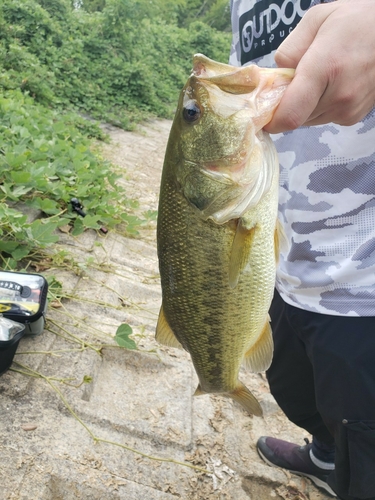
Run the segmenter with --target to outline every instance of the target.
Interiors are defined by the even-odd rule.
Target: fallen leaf
[[[63,225],[65,226],[61,226],[58,228],[60,232],[66,233],[66,234],[70,233],[71,229],[71,226],[69,225]]]
[[[54,300],[49,303],[50,306],[54,308],[61,308],[62,306],[61,302],[57,300]]]

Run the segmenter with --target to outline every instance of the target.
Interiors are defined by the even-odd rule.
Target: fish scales
[[[174,192],[175,196],[165,196],[166,207],[160,207],[160,223],[165,225],[176,235],[173,242],[167,241],[165,246],[160,248],[163,255],[161,266],[161,275],[166,276],[168,281],[163,296],[164,313],[170,319],[169,323],[178,340],[191,354],[199,376],[201,368],[207,373],[204,389],[208,392],[227,392],[236,380],[239,367],[242,361],[237,354],[246,352],[252,344],[251,325],[265,322],[265,311],[269,304],[273,289],[266,285],[274,279],[274,266],[270,266],[274,253],[273,243],[269,241],[267,245],[260,241],[254,244],[252,251],[257,255],[257,273],[250,269],[240,277],[238,284],[234,289],[229,286],[228,277],[229,258],[234,236],[234,228],[218,225],[211,221],[203,225],[196,213],[184,200],[180,193]],[[269,216],[273,211],[265,210],[269,220],[268,224],[274,229],[274,217]],[[247,314],[237,314],[243,308],[247,310]],[[231,331],[240,332],[235,336],[230,336]],[[209,245],[206,245],[208,232],[210,235]]]
[[[230,88],[233,69],[237,75],[241,69],[217,63],[197,54],[192,75],[182,92],[167,146],[160,191],[157,231],[159,265],[162,289],[162,306],[157,327],[157,340],[164,344],[177,347],[181,346],[189,352],[199,379],[199,386],[195,394],[220,393],[239,402],[251,413],[259,415],[263,412],[254,396],[238,379],[240,367],[246,358],[248,366],[255,371],[267,368],[272,358],[272,341],[268,321],[268,309],[272,298],[276,267],[274,234],[276,225],[278,178],[278,164],[273,145],[267,134],[261,132],[261,123],[254,127],[254,112],[245,96],[254,94],[254,83],[246,81],[237,100],[234,93],[238,88]],[[229,96],[221,111],[220,99]],[[251,162],[258,165],[253,175]],[[243,202],[244,196],[250,197],[250,201]],[[290,74],[281,81],[290,81]],[[273,108],[268,114],[268,121],[272,115]],[[214,81],[218,73],[220,82]],[[261,170],[269,170],[266,176]],[[195,110],[199,116],[195,120]]]

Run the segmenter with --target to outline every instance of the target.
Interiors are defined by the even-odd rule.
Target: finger
[[[300,65],[297,69],[296,75],[286,90],[279,105],[276,110],[271,121],[263,128],[270,133],[277,133],[295,129],[304,124],[310,117],[317,106],[326,88],[326,82],[324,78],[319,78],[314,74],[310,74],[310,67],[308,63],[305,70],[303,66],[299,72]]]
[[[301,59],[310,47],[316,36],[321,25],[334,9],[333,9],[332,5],[325,4],[316,6],[310,9],[301,20],[299,24],[293,30],[279,47],[275,54],[275,61],[279,68],[280,67],[296,68]]]
[[[298,128],[310,118],[325,91],[327,85],[324,68],[321,63],[321,48],[314,43],[320,27],[335,8],[327,4],[310,9],[295,29],[280,46],[275,56],[276,61],[279,67],[297,67],[294,79],[288,87],[271,121],[264,129],[271,133],[277,133]],[[322,112],[318,111],[318,115]]]
[[[364,119],[366,115],[374,109],[375,103],[373,99],[373,95],[370,96],[358,105],[353,108],[346,106],[342,106],[339,104],[331,108],[326,107],[324,112],[318,113],[314,112],[304,124],[306,126],[322,125],[330,122],[345,126],[350,126],[355,124]]]

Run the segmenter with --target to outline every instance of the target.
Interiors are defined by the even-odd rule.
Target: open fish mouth
[[[214,61],[199,53],[194,55],[193,60],[193,68],[191,74],[199,78],[211,81],[227,92],[239,94],[252,92],[257,86],[264,90],[264,81],[262,84],[262,75],[267,74],[269,78],[266,84],[274,89],[282,86],[286,87],[291,81],[296,70],[289,68],[263,68],[253,64],[239,67],[235,67],[227,64]]]

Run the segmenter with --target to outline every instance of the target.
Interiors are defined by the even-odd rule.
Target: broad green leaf
[[[11,252],[11,256],[17,261],[19,261],[26,257],[30,252],[30,247],[26,246],[28,245],[22,245],[24,246],[20,246],[13,251]]]
[[[101,227],[99,226],[98,221],[100,217],[95,215],[94,216],[88,215],[86,215],[83,219],[83,224],[85,228],[99,229],[97,228]]]
[[[11,168],[17,168],[25,163],[27,159],[26,155],[17,155],[12,152],[8,152],[7,154],[6,152],[5,158],[8,164]]]
[[[19,242],[13,241],[0,241],[0,251],[2,251],[10,254],[19,246]]]
[[[135,350],[137,349],[137,345],[133,340],[128,337],[132,334],[132,328],[127,324],[123,324],[118,327],[114,339],[117,343],[120,346],[128,349]]]
[[[25,171],[12,171],[11,174],[10,174],[13,180],[16,184],[24,184],[29,182],[31,178],[31,174],[29,172]]]
[[[30,225],[29,230],[33,239],[39,244],[43,246],[54,243],[58,241],[58,237],[54,232],[57,226],[57,222],[55,221],[42,222],[40,219],[36,220]]]
[[[81,217],[77,216],[76,220],[74,221],[74,225],[71,233],[73,236],[77,236],[83,233],[85,229],[82,222],[83,219]]]
[[[12,189],[10,193],[9,192],[9,197],[11,197],[11,199],[16,200],[28,193],[32,190],[32,188],[27,186],[19,185]]]
[[[43,211],[44,213],[52,215],[59,213],[60,210],[56,202],[51,199],[43,199],[38,197],[33,200],[30,204],[30,205]]]

